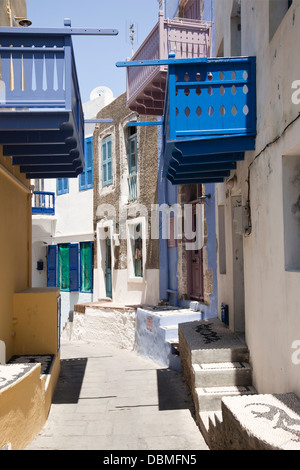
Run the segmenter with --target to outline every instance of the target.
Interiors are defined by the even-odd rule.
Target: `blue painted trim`
[[[33,35],[54,36],[61,35],[61,36],[84,35],[97,35],[101,36],[104,35],[115,36],[119,33],[117,29],[109,29],[87,28],[74,28],[70,27],[62,28],[35,28],[5,27],[0,27],[0,34],[11,35],[22,35],[24,34],[29,36]]]
[[[149,121],[143,122],[139,121],[141,122],[131,122],[127,123],[127,127],[145,126],[155,126],[163,125],[163,121]]]
[[[191,58],[179,59],[170,57],[169,59],[144,60],[134,61],[125,61],[117,62],[116,65],[118,67],[129,67],[150,66],[169,65],[167,66],[176,65],[183,65],[190,64],[188,65],[201,64],[216,64],[221,62],[225,64],[225,63],[238,62],[246,62],[253,61],[255,64],[256,57],[248,56],[246,57],[234,57],[226,58],[222,57],[218,58]]]

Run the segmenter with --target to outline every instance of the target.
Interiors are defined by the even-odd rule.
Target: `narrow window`
[[[85,139],[85,168],[81,174],[79,176],[79,190],[82,191],[93,188],[93,137],[89,137]]]
[[[102,143],[102,185],[103,187],[113,183],[113,179],[112,164],[112,140],[110,135],[109,137],[105,138]]]
[[[283,189],[283,212],[284,234],[285,269],[288,271],[300,271],[300,156],[298,155],[283,156],[282,165]]]
[[[270,42],[274,35],[285,15],[288,10],[292,4],[293,0],[269,0],[269,41],[270,39]]]
[[[239,1],[235,0],[234,0],[231,15],[231,55],[234,56],[241,56],[241,6]]]
[[[135,277],[143,277],[143,265],[142,234],[142,228],[141,224],[137,224],[135,227],[134,251],[133,256],[134,254],[134,271]]]

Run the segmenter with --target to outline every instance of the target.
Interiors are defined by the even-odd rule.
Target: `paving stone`
[[[47,422],[41,432],[27,448],[29,450],[192,450],[209,450],[194,418],[194,411],[192,398],[181,373],[160,366],[134,352],[95,342],[71,342],[64,340],[61,347],[61,371]]]

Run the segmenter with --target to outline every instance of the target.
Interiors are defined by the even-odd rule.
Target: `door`
[[[244,269],[243,246],[243,235],[237,231],[237,227],[235,221],[235,210],[242,206],[242,201],[240,196],[231,196],[232,210],[232,241],[233,263],[233,301],[234,323],[234,331],[243,332],[245,331],[245,311],[244,288]]]
[[[112,282],[111,263],[111,241],[109,237],[107,237],[106,240],[106,254],[105,267],[106,287],[106,297],[112,298]]]
[[[202,301],[204,296],[203,287],[203,248],[199,249],[189,250],[189,290],[190,298],[195,300]],[[196,208],[197,204],[193,204],[192,219],[192,228],[193,232],[196,232]]]

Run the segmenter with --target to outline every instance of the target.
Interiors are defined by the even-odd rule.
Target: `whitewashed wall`
[[[239,195],[244,206],[248,201],[248,170],[250,177],[250,197],[252,232],[248,237],[243,236],[245,333],[252,363],[254,384],[260,393],[282,393],[292,391],[300,396],[300,356],[299,352],[300,338],[300,265],[299,261],[300,214],[297,201],[300,191],[300,119],[297,119],[300,107],[292,102],[292,82],[300,79],[300,63],[297,59],[300,36],[300,1],[295,0],[270,41],[269,36],[269,0],[241,0],[241,16],[242,22],[241,39],[242,55],[257,56],[257,126],[256,151],[246,153],[245,162],[238,163],[234,185],[217,185],[216,196],[216,209],[220,205],[225,205],[226,245],[226,274],[218,274],[219,302],[228,302],[231,322],[230,327],[235,329],[233,266],[234,252],[232,242],[232,196]],[[224,49],[224,56],[231,56],[230,17],[233,4],[232,0],[216,0],[216,51]],[[293,259],[292,252],[298,259],[291,270],[291,261],[287,261],[287,256]],[[288,156],[294,156],[296,160],[292,161]]]

